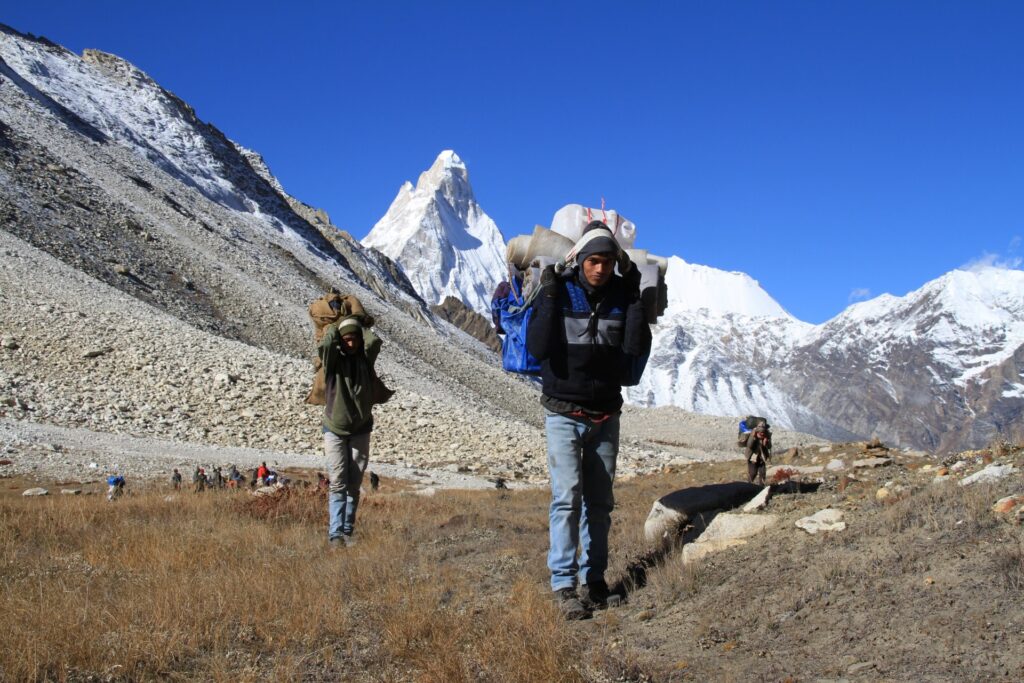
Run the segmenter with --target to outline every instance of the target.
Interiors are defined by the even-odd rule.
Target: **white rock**
[[[1001,465],[992,464],[972,475],[967,476],[958,483],[962,486],[964,486],[980,482],[991,482],[996,481],[1005,477],[1012,473],[1016,468],[1012,465]]]
[[[45,496],[50,494],[47,489],[40,487],[26,489],[21,495],[28,497],[37,496]]]
[[[845,469],[846,465],[841,459],[832,459],[826,466],[826,470],[831,471],[839,471]]]
[[[83,492],[81,489],[61,489],[60,493],[63,495],[79,495]]]
[[[832,531],[840,531],[845,530],[846,524],[843,520],[844,514],[842,511],[829,508],[819,511],[813,515],[800,519],[795,523],[797,527],[802,529],[813,535],[819,532]]]
[[[752,515],[732,513],[721,513],[716,516],[697,540],[683,547],[682,560],[685,563],[695,562],[709,554],[727,548],[746,544],[749,538],[776,524],[778,520],[777,515]]]
[[[969,464],[965,461],[962,460],[955,463],[950,467],[950,471],[959,471],[965,469]]]
[[[832,452],[833,448],[831,445],[826,445],[828,446],[823,446],[818,449],[818,452],[823,454]]]
[[[732,547],[744,545],[747,543],[747,539],[730,539],[726,538],[698,543],[690,543],[683,546],[681,559],[684,564],[690,564],[698,561],[710,554]]]
[[[767,486],[750,501],[742,508],[743,512],[751,512],[765,508],[767,504],[771,491]]]
[[[662,539],[668,534],[674,532],[687,518],[683,512],[666,507],[659,501],[655,501],[644,525],[644,535],[648,542],[653,543]]]
[[[426,497],[434,497],[437,492],[436,488],[432,487],[428,487],[415,491],[415,495]]]

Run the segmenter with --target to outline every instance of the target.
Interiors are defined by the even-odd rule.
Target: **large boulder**
[[[856,460],[851,464],[854,469],[867,468],[874,468],[891,465],[893,462],[893,458],[883,457],[873,457]]]
[[[1014,472],[1016,468],[1012,465],[1003,465],[991,464],[978,472],[966,477],[959,482],[960,486],[965,486],[981,482],[993,482],[1003,478]]]
[[[654,503],[644,526],[645,539],[650,543],[660,543],[675,536],[679,529],[695,517],[706,512],[732,509],[747,502],[761,491],[763,487],[743,482],[729,482],[682,489],[663,496]]]
[[[683,546],[682,558],[684,563],[690,563],[698,560],[713,552],[730,547],[746,544],[748,538],[754,536],[778,522],[777,515],[761,514],[756,515],[750,514],[722,513],[717,514],[701,535],[695,542]]]

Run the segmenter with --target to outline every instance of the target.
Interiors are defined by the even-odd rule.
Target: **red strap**
[[[581,410],[573,412],[569,413],[570,416],[589,420],[592,424],[600,424],[608,420],[612,415],[611,413],[598,415],[588,414]]]

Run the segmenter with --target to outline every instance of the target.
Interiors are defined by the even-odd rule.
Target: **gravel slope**
[[[224,338],[196,328],[72,268],[4,231],[0,233],[0,337],[0,418],[6,418],[5,435],[18,437],[21,422],[41,423],[155,440],[146,449],[96,437],[111,461],[140,476],[163,476],[168,462],[247,461],[246,456],[217,454],[216,448],[252,448],[252,458],[309,464],[317,462],[320,451],[318,408],[302,404],[310,378],[309,361]],[[390,343],[381,358],[383,372],[400,391],[391,402],[379,408],[373,444],[375,462],[393,463],[408,469],[456,470],[528,483],[545,482],[545,448],[535,387],[520,379],[494,372],[515,406],[494,406],[465,388],[457,392],[419,372],[424,361]],[[624,417],[622,476],[652,471],[679,460],[736,457],[729,437],[735,420],[693,415],[677,409],[628,409]],[[75,468],[52,458],[19,457],[15,437],[6,449],[19,470],[72,478]],[[381,324],[385,339],[401,334],[407,342],[425,333],[403,328],[392,319],[390,329]],[[147,458],[139,454],[159,451],[167,441],[184,445],[172,458]],[[778,434],[778,446],[812,441],[810,436]],[[445,338],[434,336],[423,341],[442,354]],[[450,331],[452,343],[476,344],[460,333]],[[536,421],[515,420],[516,413],[534,413]],[[53,442],[59,445],[65,432],[56,434]],[[84,441],[77,437],[69,449]]]

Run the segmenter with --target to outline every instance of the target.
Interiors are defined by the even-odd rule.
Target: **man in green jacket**
[[[377,378],[374,365],[382,344],[380,339],[356,317],[346,317],[327,327],[317,351],[323,365],[326,389],[323,422],[324,449],[329,480],[328,504],[329,520],[329,544],[333,547],[352,546],[352,537],[362,478],[368,464],[370,437],[373,425],[372,406],[387,399],[390,395]]]

